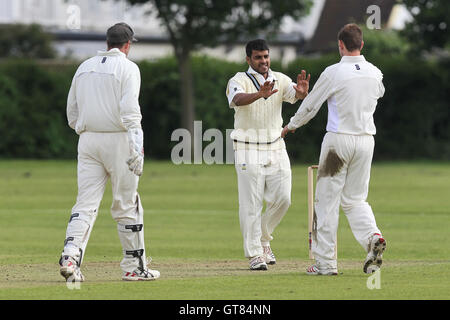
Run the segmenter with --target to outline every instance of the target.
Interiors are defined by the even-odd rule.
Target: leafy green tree
[[[411,46],[409,42],[400,35],[398,31],[394,30],[379,30],[375,29],[371,30],[364,25],[360,25],[363,31],[364,45],[362,53],[369,58],[369,61],[379,57],[386,56],[401,56],[407,54]]]
[[[311,0],[270,1],[266,0],[126,0],[131,4],[151,3],[168,35],[172,44],[178,64],[180,79],[179,83],[182,105],[182,126],[192,133],[195,114],[194,87],[191,60],[192,52],[203,47],[213,47],[221,43],[238,39],[246,39],[250,36],[267,36],[275,34],[278,30],[283,19],[287,17],[298,19],[308,11]]]
[[[446,0],[403,0],[403,2],[413,16],[413,20],[405,26],[405,28],[401,33],[413,44],[411,48],[415,51],[430,51],[435,48],[449,49],[450,43],[450,34],[449,30],[450,26],[450,1]]]
[[[53,58],[57,55],[52,46],[52,37],[44,31],[40,25],[34,24],[29,25],[17,24],[12,24],[10,25],[0,25],[0,57],[4,58],[8,57],[29,58],[43,58],[41,59]]]

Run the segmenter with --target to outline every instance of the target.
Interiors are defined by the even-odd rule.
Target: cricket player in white
[[[264,40],[252,40],[246,46],[247,61],[249,65],[248,72],[240,72],[230,79],[227,86],[226,93],[230,108],[235,109],[235,125],[230,137],[234,140],[235,164],[238,181],[240,226],[243,237],[244,254],[249,260],[250,270],[267,270],[267,264],[276,264],[276,258],[270,246],[273,232],[289,208],[291,201],[291,171],[289,159],[284,141],[280,137],[283,121],[281,112],[283,101],[293,104],[307,95],[309,87],[309,80],[304,69],[297,79],[297,83],[293,83],[289,77],[281,73],[272,71],[270,65],[269,48]],[[266,202],[266,212],[262,213],[264,202]]]
[[[120,264],[123,271],[122,280],[153,280],[159,277],[160,273],[147,267],[144,239],[144,213],[137,190],[144,163],[143,136],[141,125],[142,117],[138,100],[141,80],[138,66],[127,58],[131,43],[136,41],[133,30],[126,23],[118,23],[107,30],[108,51],[100,51],[98,55],[83,62],[79,67],[73,79],[67,102],[67,114],[69,126],[79,134],[78,153],[78,197],[71,214],[66,233],[64,248],[60,261],[60,273],[68,281],[85,281],[80,269],[85,253],[89,237],[95,222],[108,178],[111,179],[113,198],[111,213],[117,223],[118,233],[123,249],[123,259]]]
[[[356,239],[367,252],[363,270],[367,273],[375,272],[381,265],[383,253],[387,245],[377,226],[371,207],[366,201],[368,193],[371,165],[374,147],[374,137],[376,130],[373,118],[378,99],[384,95],[383,76],[380,70],[366,60],[360,52],[364,44],[361,30],[356,24],[348,24],[341,29],[338,35],[339,50],[342,57],[341,61],[325,69],[308,95],[283,131],[282,136],[304,125],[315,116],[324,102],[328,100],[328,117],[327,132],[322,143],[317,178],[315,201],[316,228],[313,233],[312,250],[316,263],[307,269],[309,275],[337,275],[337,263],[335,255],[336,238],[338,225],[339,206],[341,205]]]

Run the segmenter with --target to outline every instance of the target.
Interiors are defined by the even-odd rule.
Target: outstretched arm
[[[268,98],[274,94],[278,92],[278,89],[273,90],[275,83],[276,82],[271,82],[267,81],[261,86],[259,91],[255,93],[237,93],[233,99],[233,103],[237,106],[249,105],[250,104],[256,101],[261,98]]]
[[[332,82],[327,76],[322,73],[315,85],[313,89],[309,94],[303,101],[295,115],[291,118],[289,124],[283,129],[281,137],[284,138],[288,132],[294,132],[298,128],[304,125],[310,121],[317,113],[322,105],[332,94]]]

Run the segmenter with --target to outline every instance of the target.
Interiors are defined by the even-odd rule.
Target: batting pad
[[[62,255],[67,255],[73,257],[78,263],[78,265],[81,265],[86,247],[94,224],[97,217],[97,210],[88,213],[84,212],[76,212],[71,215],[68,225],[66,233],[66,238],[64,244],[64,250]]]
[[[143,209],[140,203],[139,195],[137,198],[136,224],[126,224],[118,223],[117,225],[119,238],[123,249],[123,259],[120,264],[123,271],[126,272],[132,272],[138,268],[143,270],[146,266],[145,247],[144,236],[143,213]]]

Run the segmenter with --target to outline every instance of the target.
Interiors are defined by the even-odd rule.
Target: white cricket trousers
[[[273,239],[272,234],[286,213],[291,203],[291,171],[289,158],[285,148],[278,150],[235,150],[235,166],[237,174],[239,199],[239,212],[240,226],[243,237],[243,245],[245,257],[250,258],[263,254],[263,250],[262,246],[268,246]],[[262,213],[264,202],[266,202],[266,211]]]
[[[318,264],[325,268],[337,268],[335,253],[339,215],[339,207],[341,206],[348,220],[351,229],[356,239],[367,252],[370,236],[375,233],[381,233],[377,226],[373,212],[370,206],[366,201],[368,194],[371,165],[374,148],[374,138],[370,135],[359,136],[343,134],[339,134],[328,132],[324,137],[321,149],[317,178],[315,198],[315,212],[317,220],[316,239],[313,235],[312,244],[312,251]]]
[[[143,238],[143,210],[137,190],[139,178],[129,170],[126,162],[130,154],[127,132],[98,133],[94,132],[85,132],[80,135],[78,145],[78,164],[77,169],[78,191],[76,203],[72,209],[72,214],[66,232],[66,240],[63,255],[67,255],[77,257],[81,248],[80,265],[84,256],[84,252],[97,216],[99,207],[109,178],[111,179],[112,193],[112,199],[111,213],[113,218],[118,224],[119,237],[124,250],[124,258],[121,263],[123,271],[132,272],[141,262],[141,256],[145,257]]]

